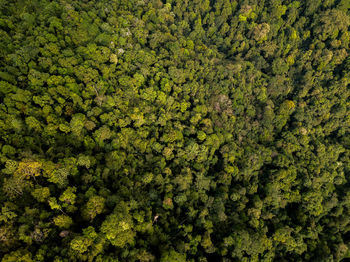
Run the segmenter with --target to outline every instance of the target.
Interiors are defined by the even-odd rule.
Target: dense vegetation
[[[350,65],[349,50],[350,0],[344,0],[166,0],[80,0],[0,0],[0,256],[3,262],[18,261],[179,261],[339,261],[350,256]]]

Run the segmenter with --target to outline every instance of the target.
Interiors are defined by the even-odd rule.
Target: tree
[[[56,216],[53,220],[56,226],[57,226],[61,228],[67,229],[70,228],[70,227],[73,223],[72,219],[69,216],[65,215],[58,215],[60,216]]]
[[[127,208],[124,203],[121,203],[119,207],[116,208],[117,213],[112,214],[108,216],[101,226],[101,231],[105,236],[108,241],[114,246],[122,248],[126,247],[126,245],[134,243],[136,234],[134,231],[134,224],[130,215]]]
[[[82,215],[87,219],[92,220],[97,216],[95,215],[101,214],[104,208],[105,203],[105,199],[103,197],[97,196],[91,196],[82,211]]]

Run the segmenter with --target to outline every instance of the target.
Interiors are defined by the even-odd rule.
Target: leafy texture
[[[350,257],[350,199],[349,186],[350,164],[350,48],[350,6],[348,0],[304,0],[214,0],[109,0],[90,1],[54,0],[0,0],[0,258],[4,261],[145,261],[340,261]]]

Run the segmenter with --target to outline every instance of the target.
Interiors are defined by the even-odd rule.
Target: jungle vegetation
[[[294,261],[344,261],[350,258],[350,10],[350,0],[80,0],[0,0],[0,258],[2,262],[77,261],[205,262]]]

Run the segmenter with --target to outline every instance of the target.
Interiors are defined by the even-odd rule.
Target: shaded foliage
[[[350,76],[349,39],[350,14],[348,1],[216,0],[183,1],[179,0],[114,0],[108,1],[36,0],[0,1],[0,256],[3,261],[299,261],[339,261],[350,257],[350,196],[349,192],[350,158]]]

